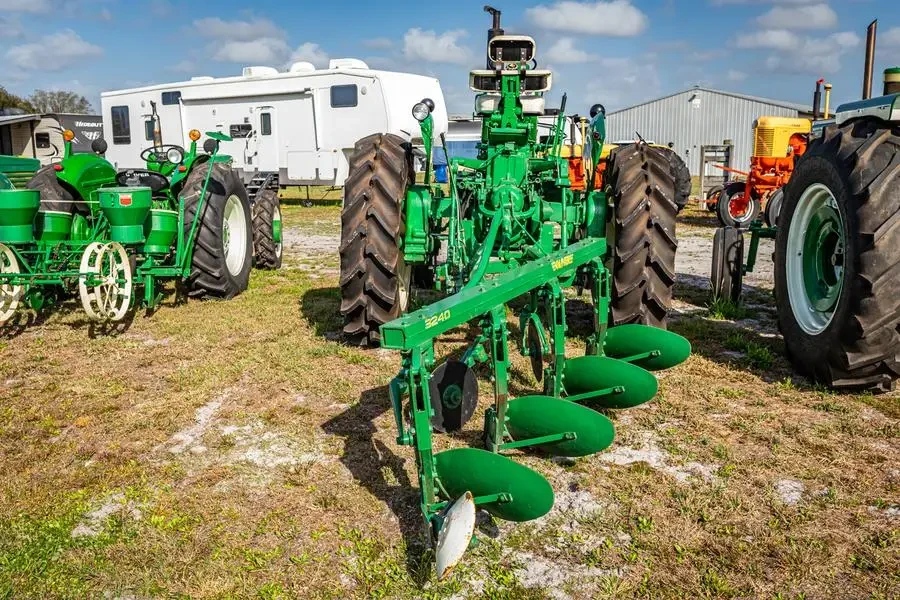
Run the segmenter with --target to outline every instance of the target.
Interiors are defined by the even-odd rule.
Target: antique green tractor
[[[570,148],[575,140],[566,138],[565,96],[560,111],[546,111],[544,93],[551,88],[552,73],[536,68],[535,44],[531,37],[502,34],[499,11],[488,8],[495,16],[488,43],[488,68],[470,73],[470,87],[477,92],[475,106],[483,125],[478,158],[451,158],[448,186],[433,184],[429,167],[421,184],[415,183],[410,142],[393,135],[372,135],[356,143],[343,199],[340,279],[345,336],[353,343],[400,350],[403,366],[389,388],[400,443],[415,449],[421,508],[429,532],[435,540],[438,577],[445,578],[473,539],[476,506],[503,520],[525,521],[545,515],[555,502],[552,489],[546,478],[500,453],[516,449],[538,448],[549,454],[576,457],[597,453],[613,443],[614,423],[597,409],[628,408],[649,401],[659,390],[653,371],[672,367],[689,358],[690,346],[686,339],[664,329],[675,279],[675,183],[666,155],[642,143],[617,148],[610,156],[603,189],[596,189],[593,176],[577,182],[570,178],[569,156],[584,155],[588,173],[597,171],[605,135],[605,111],[599,104],[590,110],[590,150]],[[483,448],[458,448],[434,453],[431,433],[459,432],[477,411],[478,393],[475,370],[483,365],[493,385],[494,401],[484,414]],[[567,357],[567,305],[572,299],[568,290],[589,290],[592,325],[584,335],[585,356]],[[508,337],[516,339],[544,390],[511,399]],[[442,333],[472,323],[468,347],[458,358],[441,359],[435,355],[435,341]],[[427,98],[412,108],[430,164],[433,137],[432,102]],[[406,315],[413,286],[444,292],[445,298]],[[550,137],[538,135],[539,122],[555,122]]]
[[[900,80],[900,69],[886,70],[884,96],[838,106],[834,123],[818,129],[784,190],[784,200],[775,226],[769,227],[758,221],[751,226],[749,249],[745,261],[743,232],[730,226],[715,233],[711,277],[713,293],[737,302],[741,297],[743,276],[754,269],[761,239],[774,239],[775,295],[779,323],[788,356],[797,371],[835,389],[891,391],[900,375],[900,220],[900,81],[891,82],[892,75]]]
[[[136,288],[142,287],[141,304],[153,309],[161,299],[159,280],[176,279],[183,283],[189,295],[230,298],[247,288],[252,257],[251,210],[244,186],[232,170],[230,157],[218,153],[219,142],[230,138],[220,133],[209,133],[202,153],[196,148],[201,133],[192,130],[190,150],[158,144],[142,153],[149,169],[118,172],[101,155],[105,150],[105,140],[96,140],[91,154],[72,154],[71,132],[67,132],[64,160],[40,170],[24,189],[0,191],[0,325],[9,319],[22,303],[36,310],[64,295],[77,292],[88,316],[95,320],[116,321],[123,319],[137,299]]]

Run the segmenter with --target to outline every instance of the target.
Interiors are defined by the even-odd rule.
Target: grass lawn
[[[532,452],[513,457],[547,476],[556,491],[556,505],[550,515],[531,523],[483,522],[478,545],[446,584],[438,584],[422,542],[413,453],[395,443],[396,432],[386,387],[400,366],[398,353],[346,347],[339,342],[338,205],[285,206],[286,258],[281,272],[253,272],[250,290],[232,301],[174,304],[172,295],[153,316],[138,315],[124,327],[106,332],[87,324],[76,301],[1,333],[0,349],[0,598],[780,598],[897,598],[900,587],[900,403],[897,396],[837,395],[793,375],[772,322],[772,299],[761,292],[743,314],[705,308],[705,292],[696,276],[681,283],[671,328],[692,340],[695,353],[686,363],[660,375],[660,394],[644,407],[613,413],[618,438],[608,452],[577,460],[550,460]],[[512,351],[511,392],[519,396],[538,389],[526,359]],[[482,423],[480,410],[459,437],[437,436],[439,448],[472,444]],[[463,347],[467,331],[453,331],[436,346],[439,357]],[[709,217],[698,212],[681,236],[694,235],[703,243]],[[578,355],[577,302],[573,302],[571,355]],[[482,412],[490,397],[490,381],[481,373]]]

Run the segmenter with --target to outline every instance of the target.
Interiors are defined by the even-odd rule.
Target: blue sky
[[[82,93],[99,109],[100,91],[180,80],[195,75],[237,75],[243,65],[285,66],[294,60],[309,60],[323,67],[329,58],[354,57],[365,59],[372,67],[416,72],[440,77],[450,112],[471,112],[472,95],[467,89],[467,71],[483,66],[484,40],[490,17],[481,10],[485,0],[423,1],[233,1],[202,2],[101,0],[0,0],[0,84],[24,96],[36,89],[70,89]],[[585,111],[590,104],[602,101],[610,110],[697,85],[798,102],[809,102],[815,80],[822,76],[834,84],[836,101],[855,99],[860,95],[865,28],[872,18],[879,18],[878,69],[900,63],[900,0],[605,0],[599,1],[495,0],[509,33],[528,33],[537,39],[540,66],[555,70],[555,99],[563,90],[569,92],[571,112]]]

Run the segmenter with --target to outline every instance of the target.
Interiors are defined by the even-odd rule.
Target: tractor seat
[[[142,186],[151,188],[153,194],[155,194],[169,187],[169,182],[166,177],[157,172],[143,169],[127,169],[117,173],[116,177],[116,181],[119,186],[130,187]]]

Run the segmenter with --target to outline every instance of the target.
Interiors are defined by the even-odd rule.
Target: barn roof
[[[802,104],[760,97],[699,86],[695,86],[690,88],[684,89],[671,94],[643,102],[624,108],[609,112],[607,116],[612,115],[679,95],[695,91],[703,91],[715,94],[733,97],[753,102],[763,103],[795,110],[801,113],[811,113],[812,109],[811,105]]]

